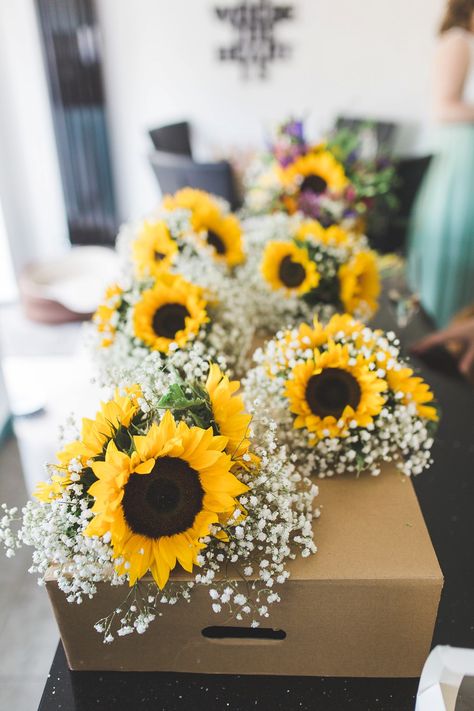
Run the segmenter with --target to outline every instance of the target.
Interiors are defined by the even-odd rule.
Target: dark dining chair
[[[150,157],[150,162],[158,182],[162,194],[172,194],[181,188],[188,187],[200,189],[221,197],[228,201],[233,209],[239,208],[240,204],[235,186],[232,168],[229,162],[223,161],[208,163],[196,163],[192,158],[181,155],[175,155],[161,151],[154,151]]]
[[[392,214],[388,215],[386,220],[376,235],[369,235],[372,246],[381,253],[396,252],[406,253],[408,231],[412,212],[415,200],[433,156],[428,155],[424,156],[399,157],[395,161],[397,177],[394,193],[398,203],[398,207]]]
[[[192,156],[191,140],[190,135],[190,127],[188,122],[177,123],[166,125],[149,130],[149,135],[156,150],[166,152],[177,155]]]
[[[365,130],[370,129],[375,137],[377,148],[377,153],[386,154],[390,155],[392,153],[397,133],[397,124],[392,122],[375,120],[362,118],[355,118],[344,116],[338,116],[336,123],[336,130],[348,129],[352,133],[361,133]]]

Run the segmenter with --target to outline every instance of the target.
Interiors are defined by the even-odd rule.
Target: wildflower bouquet
[[[258,157],[246,176],[246,194],[245,209],[249,214],[258,215],[278,211],[283,211],[292,214],[299,212],[320,222],[326,227],[335,224],[344,224],[359,228],[365,224],[366,219],[382,201],[393,208],[395,203],[393,192],[395,180],[395,169],[388,159],[365,155],[364,144],[359,134],[346,130],[330,135],[328,139],[316,145],[307,142],[302,121],[290,120],[278,127],[275,141],[268,153]]]
[[[303,324],[291,330],[278,332],[277,337],[255,353],[257,365],[244,380],[244,397],[271,414],[278,426],[277,434],[280,441],[291,447],[297,458],[299,471],[306,476],[313,474],[323,477],[350,472],[358,473],[367,470],[374,475],[380,474],[382,462],[394,462],[405,475],[418,474],[431,463],[430,455],[438,414],[433,395],[427,385],[400,356],[399,345],[394,334],[368,328],[348,315],[336,315],[325,325],[315,320],[313,325]]]

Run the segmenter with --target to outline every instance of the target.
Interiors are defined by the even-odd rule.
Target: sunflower
[[[108,444],[105,461],[92,463],[97,481],[90,487],[89,493],[95,500],[91,511],[94,515],[85,531],[85,535],[96,536],[110,535],[116,569],[119,574],[128,574],[131,586],[147,572],[151,572],[158,586],[163,589],[178,561],[186,571],[191,572],[199,552],[206,544],[201,540],[210,534],[212,525],[218,525],[220,514],[238,506],[237,497],[249,489],[231,473],[232,459],[224,451],[228,438],[213,435],[212,428],[189,427],[184,421],[177,423],[168,410],[159,424],[154,423],[146,435],[134,437],[134,451],[130,454],[118,450],[113,441]]]
[[[209,321],[202,289],[188,282],[178,275],[163,274],[156,282],[154,287],[143,292],[140,299],[134,307],[133,324],[135,336],[141,340],[153,350],[157,350],[163,353],[168,353],[171,344],[176,343],[181,349],[191,339],[197,335],[202,325]]]
[[[116,388],[112,401],[101,402],[100,409],[96,414],[95,419],[83,418],[82,423],[80,438],[68,444],[56,455],[59,463],[56,468],[61,474],[53,474],[49,482],[40,482],[34,494],[36,498],[42,501],[48,501],[60,497],[64,491],[71,483],[71,473],[69,468],[73,460],[77,460],[83,470],[87,469],[92,461],[104,455],[109,441],[114,440],[119,448],[128,449],[131,443],[129,428],[140,411],[139,400],[142,396],[141,388],[137,385],[132,385],[125,390],[124,395]]]
[[[248,438],[251,415],[246,413],[243,398],[236,394],[240,388],[240,381],[230,381],[228,377],[224,375],[217,364],[211,364],[205,387],[211,403],[213,419],[217,426],[220,434],[229,439],[225,451],[230,454],[234,460],[238,460],[248,454],[250,443]]]
[[[393,369],[387,370],[387,379],[389,388],[394,392],[397,399],[406,405],[413,403],[415,404],[418,415],[423,418],[436,422],[439,420],[437,408],[428,404],[433,402],[434,396],[429,387],[422,378],[414,376],[413,370],[409,368],[401,368],[397,370]]]
[[[242,243],[242,234],[240,224],[237,218],[233,215],[223,215],[216,211],[210,211],[204,216],[200,215],[196,221],[199,221],[199,234],[204,243],[212,249],[212,253],[215,259],[226,264],[230,267],[234,267],[243,262],[245,258]]]
[[[296,295],[300,296],[310,291],[318,286],[320,276],[315,263],[310,259],[306,249],[298,247],[294,242],[270,241],[266,246],[260,268],[262,274],[273,290],[284,289],[287,296]]]
[[[104,348],[108,347],[112,344],[116,330],[116,322],[118,318],[118,311],[122,302],[122,297],[123,289],[117,284],[112,284],[107,289],[105,294],[104,301],[97,309],[93,317],[93,321],[96,325],[99,333],[103,334],[103,338],[100,345]]]
[[[163,202],[164,209],[173,210],[179,208],[186,209],[191,212],[191,224],[194,231],[199,237],[200,241],[211,248],[215,259],[232,267],[242,263],[245,257],[243,249],[242,232],[239,221],[234,215],[224,213],[218,201],[211,195],[203,191],[191,188],[184,188],[172,196],[166,196]]]
[[[308,241],[336,247],[348,245],[349,239],[349,235],[347,231],[338,225],[332,225],[325,229],[317,220],[305,220],[300,226],[297,231],[295,236],[297,240]]]
[[[304,192],[309,192],[315,195],[321,195],[327,191],[340,192],[346,187],[348,181],[342,164],[338,162],[331,152],[324,150],[312,152],[298,158],[286,168],[281,169],[281,178],[284,185],[300,194]]]
[[[166,270],[170,267],[177,252],[177,247],[176,242],[172,239],[166,223],[162,220],[153,223],[145,222],[139,235],[132,245],[133,258],[137,276],[142,277],[156,276]]]
[[[369,362],[360,355],[351,358],[348,347],[330,342],[327,351],[321,352],[315,348],[313,358],[303,363],[299,363],[292,369],[290,378],[286,383],[285,395],[289,400],[291,412],[296,415],[294,428],[305,428],[311,433],[310,444],[315,444],[319,439],[341,437],[346,437],[353,422],[359,427],[367,427],[380,412],[386,400],[382,394],[387,388],[387,383],[377,377],[373,371],[369,370]]]
[[[354,256],[351,261],[341,266],[339,270],[340,292],[341,301],[346,311],[351,314],[358,312],[374,314],[378,307],[378,299],[381,290],[379,273],[375,254],[371,251],[361,251]]]
[[[165,209],[171,211],[178,209],[185,209],[191,211],[191,218],[193,222],[193,227],[197,227],[194,223],[194,219],[210,210],[220,210],[218,202],[214,199],[212,195],[202,190],[187,187],[178,191],[173,195],[166,195],[163,200],[162,204]]]

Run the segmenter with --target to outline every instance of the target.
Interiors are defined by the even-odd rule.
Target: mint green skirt
[[[456,312],[468,305],[474,304],[474,123],[440,126],[438,134],[438,151],[429,168],[415,203],[409,233],[408,279],[412,289],[419,294],[422,305],[439,327],[445,326]]]

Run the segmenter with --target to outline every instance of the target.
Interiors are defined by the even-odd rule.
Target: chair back
[[[200,189],[221,197],[228,201],[233,209],[239,208],[239,204],[231,166],[226,160],[213,163],[197,163],[187,157],[169,154],[161,151],[155,151],[150,157],[151,165],[157,179],[162,194],[172,194],[181,188],[188,187]]]
[[[406,252],[408,233],[413,206],[424,177],[432,159],[432,155],[427,156],[398,158],[395,163],[397,174],[397,181],[394,192],[398,203],[398,207],[395,213],[389,215],[379,234],[370,237],[372,246],[381,253],[394,252]]]
[[[180,122],[155,128],[148,132],[151,139],[156,150],[179,155],[192,156],[191,142],[190,137],[190,127],[188,122]]]
[[[387,122],[368,119],[354,118],[339,116],[336,122],[336,126],[337,130],[346,129],[354,133],[358,133],[362,135],[363,132],[369,130],[372,134],[376,143],[376,154],[392,154],[396,136],[397,126],[394,122]]]

